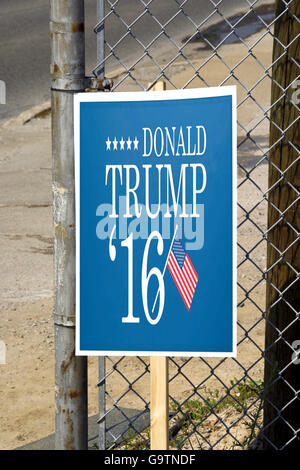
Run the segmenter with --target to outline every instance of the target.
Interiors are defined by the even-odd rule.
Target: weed
[[[249,433],[241,443],[235,442],[232,447],[239,447],[243,449],[248,449],[251,443],[256,437],[256,431],[258,427],[258,421],[261,413],[263,400],[263,382],[259,381],[255,382],[249,379],[238,381],[236,378],[231,381],[231,386],[225,395],[221,395],[220,390],[205,389],[205,397],[199,400],[193,399],[188,400],[184,405],[180,407],[180,411],[177,415],[179,425],[175,423],[173,427],[177,431],[170,430],[170,448],[177,448],[179,442],[186,442],[189,448],[193,450],[203,448],[203,444],[198,434],[193,432],[197,429],[200,434],[208,432],[205,421],[210,415],[215,415],[218,422],[218,413],[226,409],[232,409],[239,413],[245,413],[250,401],[259,399],[259,403],[254,412],[247,411],[247,415],[250,420],[242,423],[249,429]],[[122,445],[122,450],[142,450],[148,447],[150,440],[150,429],[149,427],[139,435],[134,430],[130,429]],[[174,402],[170,404],[170,409],[174,411],[178,410],[178,405]],[[178,440],[174,438],[178,433]],[[193,433],[194,435],[193,442],[191,439]]]

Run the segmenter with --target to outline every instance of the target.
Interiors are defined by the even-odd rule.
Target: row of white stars
[[[118,143],[120,146],[120,150],[125,150],[125,144],[127,144],[127,150],[131,150],[132,145],[133,143],[133,150],[138,150],[139,141],[136,136],[133,141],[132,141],[129,136],[126,141],[122,138],[118,141],[115,136],[114,141],[111,141],[109,137],[108,137],[106,141],[106,150],[118,150]],[[112,145],[113,147],[110,146]]]

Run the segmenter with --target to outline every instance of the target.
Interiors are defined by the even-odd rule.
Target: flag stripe
[[[194,276],[196,283],[198,280],[198,276],[194,268],[188,255],[189,254],[186,254],[186,258],[188,263],[192,270],[192,272]]]
[[[169,270],[177,288],[185,304],[187,309],[190,310],[191,305],[195,292],[198,280],[198,276],[193,266],[191,261],[184,248],[184,246],[181,240],[175,238],[172,244],[169,254],[167,262],[167,266]]]
[[[189,307],[187,301],[186,301],[184,296],[181,290],[181,288],[179,284],[178,285],[176,278],[174,273],[173,275],[172,266],[171,268],[170,263],[168,263],[168,268],[175,283],[175,284],[177,287],[185,304],[187,309],[189,310]]]
[[[186,262],[185,262],[183,266],[182,272],[183,272],[187,281],[188,286],[189,284],[189,289],[191,292],[192,296],[194,295],[196,284],[191,276],[189,272],[189,269]]]
[[[172,252],[170,255],[170,267],[172,271],[172,274],[174,274],[176,280],[176,284],[180,292],[183,299],[184,299],[188,309],[191,303],[191,299],[182,283],[181,274],[176,260]]]
[[[186,271],[186,262],[184,262],[183,266],[181,271],[182,277],[187,288],[190,294],[191,300],[192,300],[194,293],[194,288],[191,283],[188,273]]]
[[[188,255],[187,256],[187,261],[189,265],[189,267],[190,267],[193,274],[196,282],[198,281],[198,276],[196,271]]]
[[[191,303],[191,296],[189,292],[187,290],[185,285],[183,281],[183,277],[177,262],[173,254],[174,253],[171,253],[170,258],[171,263],[177,277],[180,283],[182,289],[181,290],[183,291],[186,298],[189,304]]]
[[[180,277],[181,284],[187,297],[189,301],[189,305],[191,303],[193,295],[188,286],[184,275],[183,274],[182,270],[180,270],[179,266],[176,262],[176,269],[179,279]],[[175,261],[176,261],[175,257],[174,260]]]
[[[197,283],[196,282],[192,288],[193,293],[192,294],[192,298],[190,303],[190,307],[193,300],[194,295]],[[190,282],[191,280],[191,278],[188,273],[186,276],[186,279]],[[184,270],[186,269],[187,265],[187,263],[185,263],[183,269]]]
[[[186,275],[187,275],[192,285],[193,289],[195,289],[197,282],[194,278],[192,273],[191,270],[190,265],[189,267],[188,263],[186,259],[184,266],[185,272],[186,270]]]

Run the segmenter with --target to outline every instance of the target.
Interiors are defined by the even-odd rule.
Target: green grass
[[[263,385],[261,381],[254,383],[251,381],[246,379],[238,383],[237,380],[231,382],[232,388],[229,395],[220,396],[220,390],[207,390],[208,395],[203,401],[197,400],[189,400],[183,407],[183,411],[189,413],[189,415],[192,420],[199,421],[212,412],[217,413],[226,408],[233,407],[237,412],[242,412],[250,398],[258,398],[261,394]]]
[[[191,425],[197,425],[199,422],[205,424],[205,419],[212,414],[216,415],[225,409],[231,408],[240,413],[247,407],[249,400],[259,398],[259,404],[254,413],[246,412],[252,419],[250,423],[245,423],[249,428],[249,435],[246,440],[242,444],[243,449],[249,448],[250,443],[255,439],[256,435],[257,422],[259,418],[262,406],[263,382],[259,381],[255,382],[245,379],[239,382],[236,379],[231,381],[231,391],[224,395],[221,395],[220,391],[207,389],[206,395],[203,400],[196,400],[192,399],[187,401],[181,408],[181,414],[187,416],[187,420],[184,422],[179,434],[179,439],[185,439],[185,435],[188,435],[188,430]],[[171,441],[171,446],[176,448],[177,444],[173,441]],[[175,410],[177,405],[171,407]]]
[[[224,409],[232,409],[240,413],[247,407],[249,400],[259,398],[259,403],[253,414],[247,413],[252,418],[251,422],[245,423],[249,428],[249,435],[242,444],[235,444],[244,449],[248,449],[251,442],[255,439],[256,435],[257,422],[259,418],[262,407],[263,387],[263,381],[254,382],[246,378],[240,382],[236,379],[231,381],[230,393],[224,394],[217,390],[206,389],[204,398],[199,400],[191,399],[186,402],[181,408],[178,417],[186,417],[187,419],[182,422],[178,436],[178,441],[185,439],[189,433],[189,427],[194,425],[198,427],[201,422],[205,423],[205,419],[212,414],[218,415]],[[146,441],[150,441],[150,427],[142,432],[144,439],[133,430],[129,430],[127,436],[122,445],[122,449],[127,450],[141,450],[146,448]],[[170,448],[176,448],[177,444],[172,436],[170,436]],[[169,408],[174,411],[178,411],[177,405],[173,402]],[[198,437],[198,448],[202,447]],[[189,440],[192,450],[193,448],[191,441]]]
[[[132,429],[129,430],[126,438],[122,445],[122,450],[145,450],[146,448],[146,441],[150,442],[150,429],[149,427],[143,431],[143,435],[144,439]]]

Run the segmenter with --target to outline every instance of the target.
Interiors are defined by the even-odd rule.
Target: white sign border
[[[76,215],[76,349],[76,356],[141,356],[206,357],[237,357],[237,123],[236,100],[236,86],[223,86],[219,87],[199,88],[161,91],[141,92],[105,92],[79,93],[74,95],[74,145],[75,167],[75,193]],[[80,347],[80,104],[84,102],[120,102],[174,100],[217,97],[220,96],[232,96],[232,182],[233,186],[232,190],[233,200],[232,222],[233,226],[233,260],[232,271],[233,275],[232,284],[233,314],[232,321],[232,351],[228,352],[194,352],[190,351],[186,352],[166,351],[123,351],[81,350]]]

